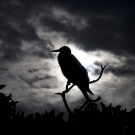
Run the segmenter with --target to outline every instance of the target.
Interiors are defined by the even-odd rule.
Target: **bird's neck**
[[[61,52],[58,54],[63,55],[71,55],[71,53],[69,52]]]

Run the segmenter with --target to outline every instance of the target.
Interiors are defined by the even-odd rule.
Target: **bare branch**
[[[62,96],[62,93],[54,93],[60,95]]]
[[[69,89],[68,87],[68,83],[66,86],[66,90],[63,92],[67,93],[76,85],[73,84]]]
[[[71,115],[73,115],[73,114],[70,109],[67,103],[65,96],[66,93],[70,91],[69,90],[74,86],[72,85],[68,90],[68,84],[67,82],[66,89],[66,90],[61,93],[56,93],[54,94],[58,94],[62,96],[63,101],[68,113]]]
[[[73,113],[76,114],[77,111],[81,111],[89,102],[88,100],[78,109],[74,109]],[[91,101],[94,101],[92,102],[99,101],[101,99],[100,96],[96,99]]]
[[[77,110],[80,110],[84,108],[87,103],[90,103],[87,101]]]
[[[105,65],[103,68],[101,64],[101,72],[99,76],[96,80],[90,81],[89,84],[97,82],[101,77],[103,72],[106,67]]]
[[[97,82],[99,80],[100,80],[101,77],[105,68],[107,67],[105,65],[103,68],[101,64],[100,68],[101,66],[101,72],[99,76],[96,80],[90,81],[89,84]],[[68,87],[67,89],[68,85],[66,85],[66,90],[65,91],[66,93],[70,91],[75,85],[73,84],[69,89]]]
[[[70,109],[67,103],[65,96],[65,94],[69,92],[75,85],[74,84],[68,88],[69,84],[68,81],[66,85],[66,90],[61,93],[55,93],[55,94],[61,95],[62,98],[65,106],[67,110],[70,115],[74,115],[73,114]],[[90,81],[89,84],[97,82],[101,77],[104,70],[106,66],[102,67],[102,64],[101,66],[101,72],[99,76],[96,80]],[[90,99],[91,102],[99,101],[101,98],[100,99],[100,95],[97,99],[93,100]],[[80,110],[89,102],[87,101],[78,109]]]

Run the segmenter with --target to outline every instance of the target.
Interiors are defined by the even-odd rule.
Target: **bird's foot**
[[[62,92],[67,93],[71,90],[67,89],[64,91]]]
[[[66,92],[65,90],[66,93],[69,92],[68,86],[70,85],[70,81],[67,81],[66,88]]]
[[[67,81],[67,82],[68,87],[71,83],[70,81]]]
[[[96,99],[98,101],[102,98],[100,96]]]

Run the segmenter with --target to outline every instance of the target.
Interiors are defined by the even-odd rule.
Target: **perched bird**
[[[94,95],[90,89],[89,88],[89,79],[87,71],[84,67],[78,60],[71,52],[71,49],[69,47],[65,46],[64,46],[59,49],[51,51],[52,52],[60,52],[58,56],[58,62],[61,68],[61,70],[63,74],[67,79],[68,80],[68,84],[73,83],[71,84],[77,85],[79,89],[80,89],[84,96],[88,101],[90,100],[88,95],[87,92],[88,92],[93,95]]]

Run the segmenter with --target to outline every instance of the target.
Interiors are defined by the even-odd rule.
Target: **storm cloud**
[[[57,62],[57,54],[53,54],[49,51],[57,49],[64,45],[68,46],[72,49],[72,53],[84,64],[90,76],[91,80],[97,78],[100,72],[100,65],[106,65],[106,68],[102,78],[96,85],[94,84],[89,87],[97,94],[102,96],[102,100],[108,104],[111,102],[115,104],[120,104],[129,109],[133,108],[135,103],[132,94],[134,93],[135,67],[135,48],[134,43],[135,29],[134,2],[116,1],[117,0],[104,2],[100,0],[98,1],[59,0],[33,0],[26,1],[20,0],[14,0],[10,1],[6,0],[0,0],[0,63],[1,61],[0,70],[0,83],[7,86],[1,91],[7,94],[12,93],[14,99],[20,101],[20,107],[18,104],[18,108],[23,108],[26,112],[43,111],[41,108],[49,109],[53,107],[57,110],[64,111],[64,105],[62,104],[62,100],[59,96],[54,94],[55,92],[59,92],[65,89],[66,80],[62,75]],[[73,104],[79,105],[83,98],[76,87],[68,95],[69,104],[73,107]]]

